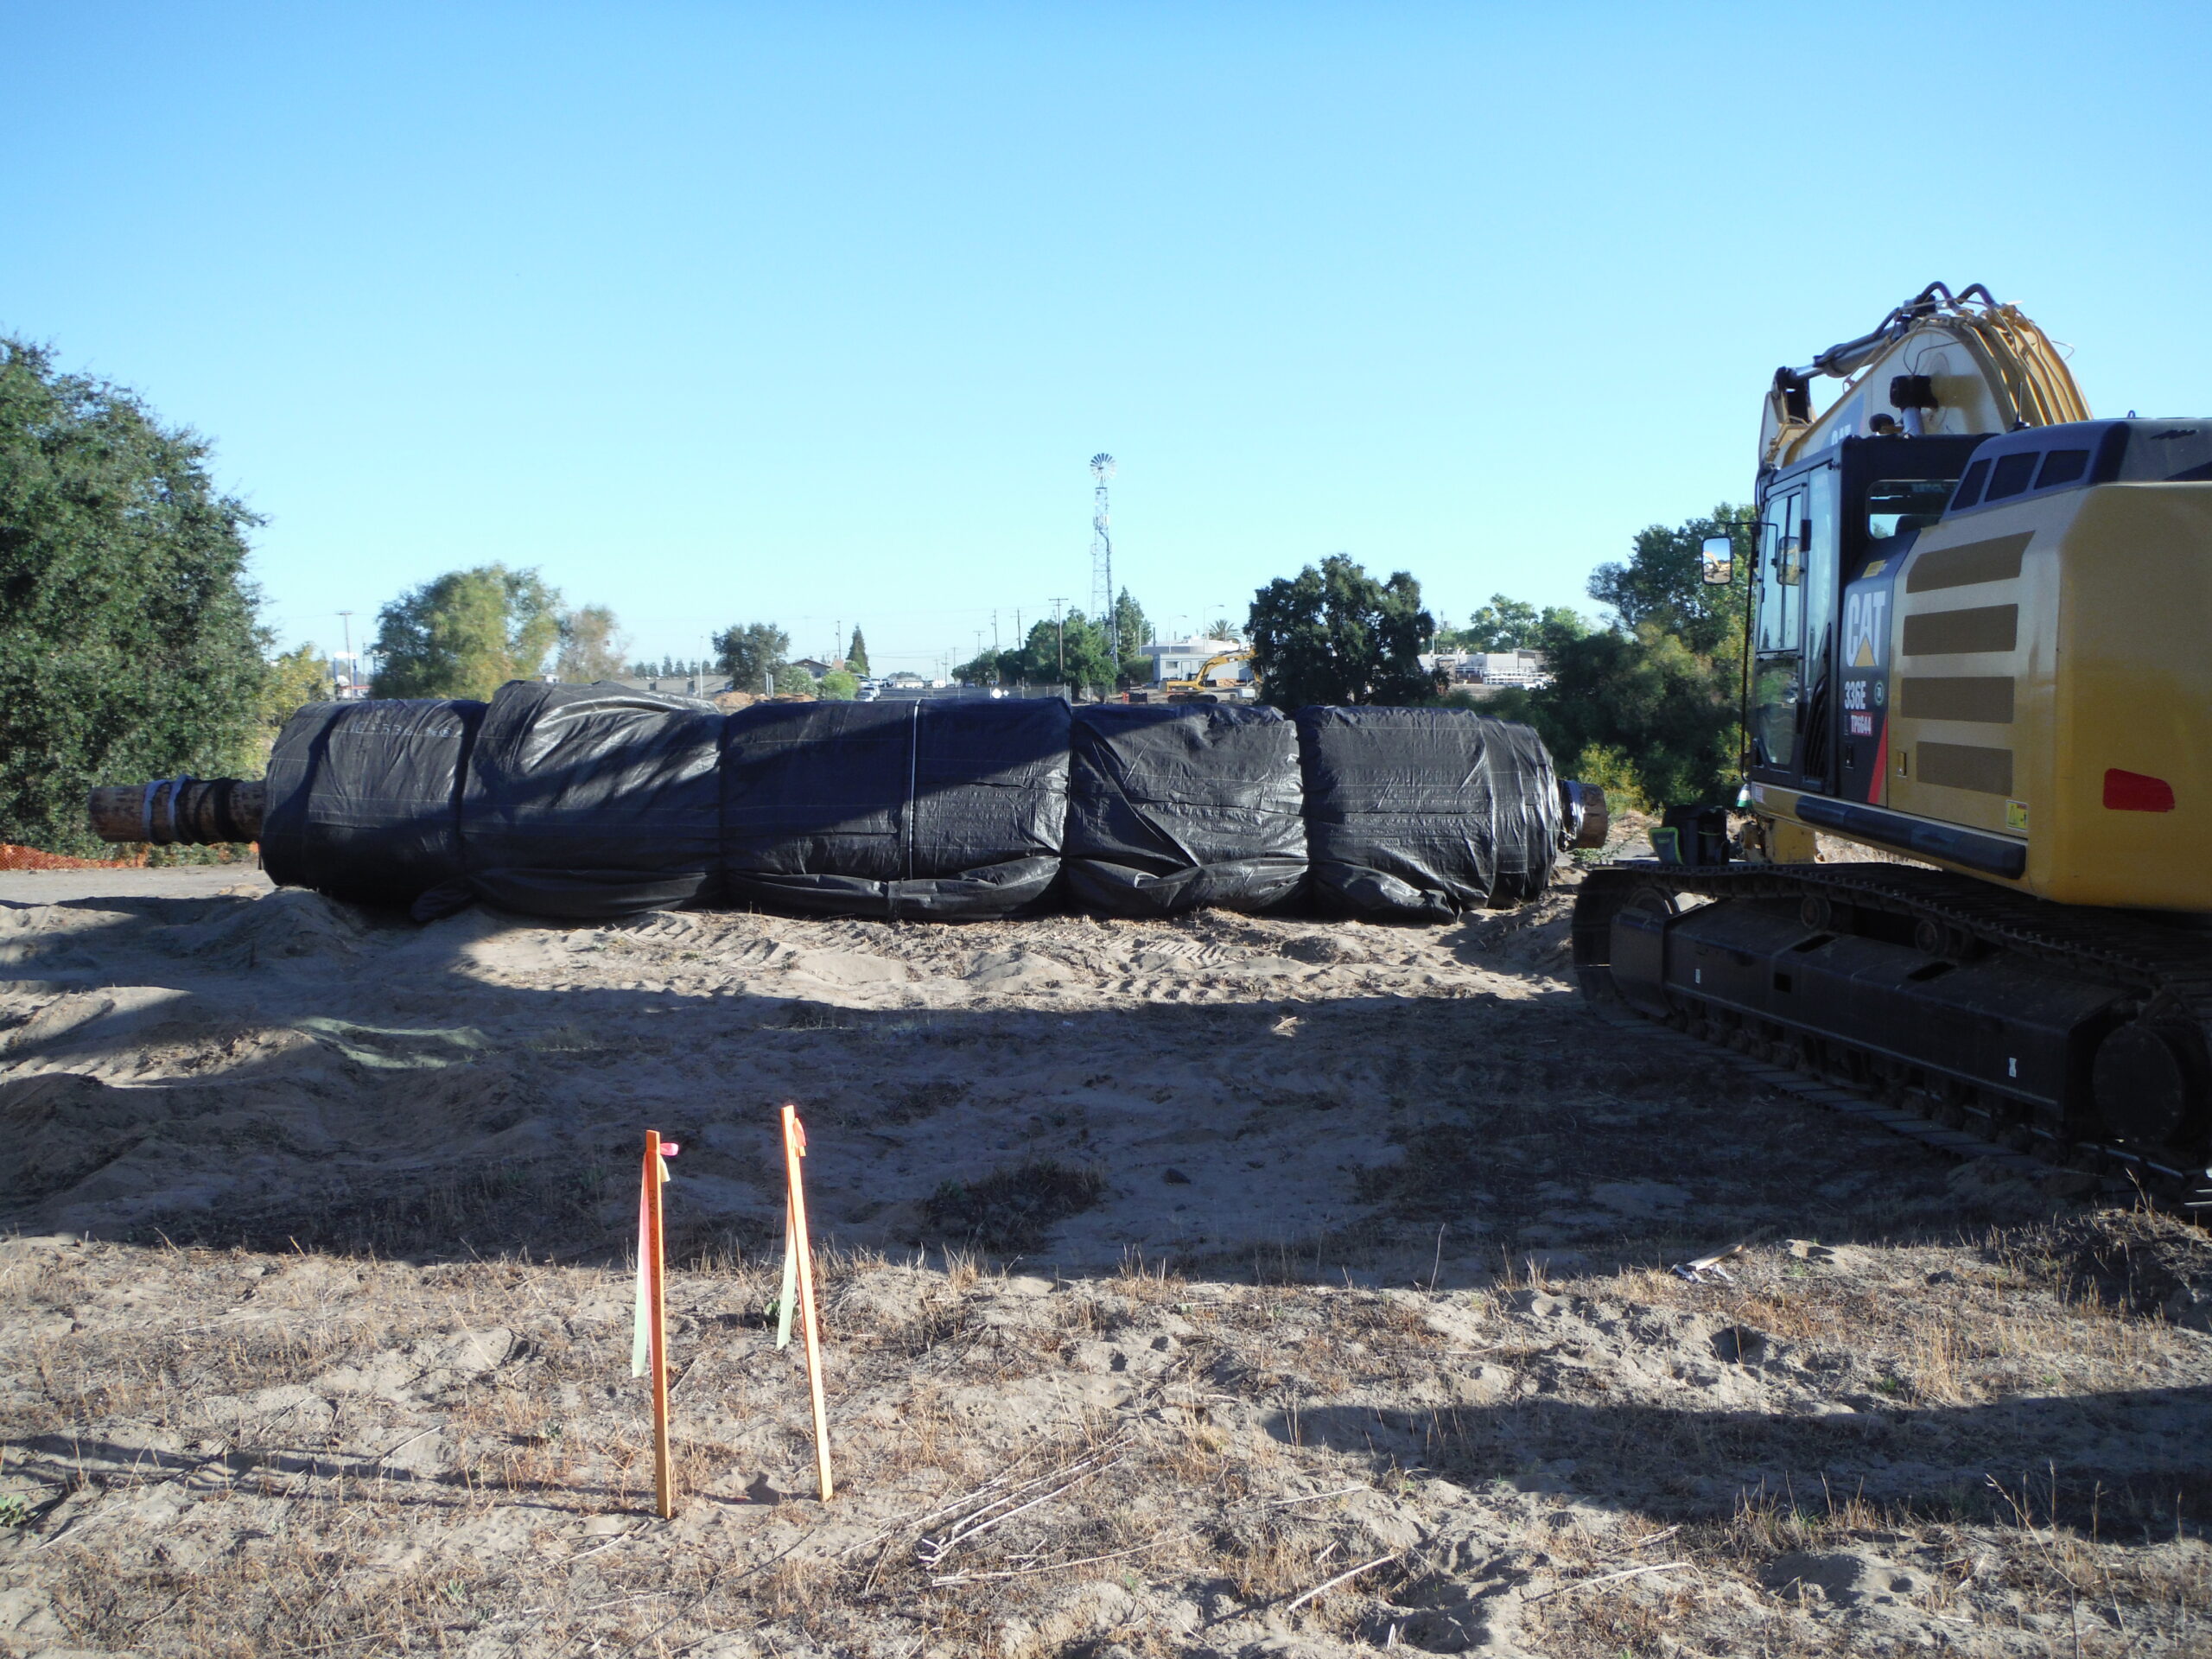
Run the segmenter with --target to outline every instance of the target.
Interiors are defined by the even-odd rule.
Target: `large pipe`
[[[1566,849],[1598,849],[1605,846],[1611,831],[1609,805],[1602,788],[1564,779],[1559,784],[1562,811],[1562,841]]]
[[[265,785],[259,780],[179,779],[158,780],[145,785],[97,787],[89,793],[89,819],[93,834],[111,843],[197,844],[252,842],[259,839],[265,804]],[[1560,781],[1563,846],[1569,849],[1599,849],[1606,844],[1610,816],[1603,790],[1572,780]]]
[[[130,785],[97,787],[89,793],[88,810],[92,832],[106,842],[117,843],[207,844],[253,842],[260,839],[267,791],[262,780],[179,779]]]

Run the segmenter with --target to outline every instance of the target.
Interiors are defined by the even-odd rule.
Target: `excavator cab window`
[[[1802,483],[1770,496],[1764,512],[1758,563],[1758,605],[1751,720],[1752,758],[1755,768],[1787,773],[1794,768],[1798,742],[1798,708],[1802,695],[1805,596],[1805,556],[1809,537],[1807,491]]]
[[[1952,493],[1953,480],[1940,479],[1881,479],[1869,486],[1866,507],[1866,531],[1869,543],[1880,543],[1931,525],[1939,518]],[[1875,556],[1900,556],[1901,550],[1869,547]]]

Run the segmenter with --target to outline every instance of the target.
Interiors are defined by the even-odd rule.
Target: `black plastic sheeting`
[[[260,842],[264,867],[273,880],[366,905],[405,909],[423,893],[458,880],[463,870],[457,809],[460,785],[486,705],[476,701],[381,700],[309,704],[291,716],[276,742],[266,776],[267,797]]]
[[[1560,847],[1561,804],[1551,758],[1531,728],[1460,709],[1309,706],[1296,714],[1304,779],[1306,831],[1315,902],[1325,912],[1373,919],[1443,921],[1467,910],[1516,906],[1544,891]]]
[[[1064,853],[1070,893],[1078,903],[1124,917],[1162,916],[1209,906],[1255,912],[1285,907],[1300,894],[1307,868],[1297,728],[1271,708],[1216,704],[1147,706],[1102,704],[1078,708],[1072,715],[1068,814]]]
[[[719,869],[721,808],[719,760],[724,717],[709,702],[608,684],[581,686],[510,682],[496,694],[482,721],[460,799],[461,835],[468,893],[508,911],[588,920],[714,900]]]
[[[723,873],[731,899],[808,912],[899,919],[979,919],[1018,914],[1042,906],[1058,876],[1067,796],[1070,709],[1058,698],[928,702],[920,701],[758,704],[728,717],[721,760]]]
[[[1074,713],[1059,699],[762,704],[725,716],[702,702],[605,684],[585,687],[511,682],[492,701],[381,701],[309,705],[289,721],[274,746],[262,837],[264,862],[273,880],[429,918],[479,899],[511,911],[579,920],[717,902],[885,919],[982,919],[1034,912],[1064,890],[1078,903],[1119,915],[1160,916],[1205,906],[1279,910],[1308,893],[1323,911],[1376,919],[1442,921],[1470,909],[1518,904],[1544,891],[1560,845],[1561,804],[1551,760],[1530,729],[1458,709],[1310,708],[1288,722],[1270,710],[1231,705],[1090,706]]]

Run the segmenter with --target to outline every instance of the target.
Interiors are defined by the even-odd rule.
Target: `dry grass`
[[[1860,1249],[1802,1262],[1777,1247],[1751,1252],[1731,1286],[1694,1286],[1656,1270],[1570,1280],[1505,1257],[1490,1290],[1448,1294],[1195,1279],[1134,1251],[1116,1275],[1047,1287],[955,1253],[931,1264],[855,1251],[820,1255],[841,1498],[826,1513],[811,1501],[811,1451],[798,1361],[769,1345],[776,1255],[743,1239],[702,1245],[672,1285],[681,1519],[668,1528],[645,1517],[652,1484],[641,1389],[626,1377],[628,1281],[620,1270],[499,1261],[432,1264],[232,1249],[17,1245],[0,1250],[0,1321],[13,1356],[0,1391],[0,1586],[32,1590],[53,1643],[152,1654],[674,1652],[718,1630],[864,1655],[1237,1651],[1277,1622],[1343,1647],[1446,1645],[1495,1629],[1546,1655],[1854,1651],[1921,1630],[1961,1651],[2195,1652],[2207,1640],[2212,1561],[2200,1522],[2212,1478],[2150,1483],[2084,1463],[2024,1466],[1978,1425],[2029,1387],[2063,1400],[2158,1386],[2202,1392],[2212,1346],[2081,1273],[2081,1242],[2003,1235],[1963,1248]],[[1806,1390],[1904,1422],[1955,1423],[1945,1480],[1884,1491],[1880,1442],[1823,1433]],[[1916,1586],[1892,1605],[1774,1582],[1777,1561],[1875,1561]],[[1010,1490],[1043,1501],[930,1552]],[[1742,1362],[1715,1357],[1714,1332],[1743,1333]],[[1335,1573],[1384,1562],[1303,1603]],[[1682,1390],[1733,1389],[1720,1410]]]

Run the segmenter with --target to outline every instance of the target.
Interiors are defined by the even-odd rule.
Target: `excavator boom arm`
[[[1932,283],[1866,335],[1830,346],[1802,368],[1779,368],[1767,397],[1761,437],[1762,472],[1785,467],[1843,436],[1997,432],[2088,419],[2088,407],[2058,346],[2016,306],[1998,304],[1980,283],[1954,295],[1943,283]],[[1847,382],[1824,410],[1814,413],[1811,382],[1818,375]]]

